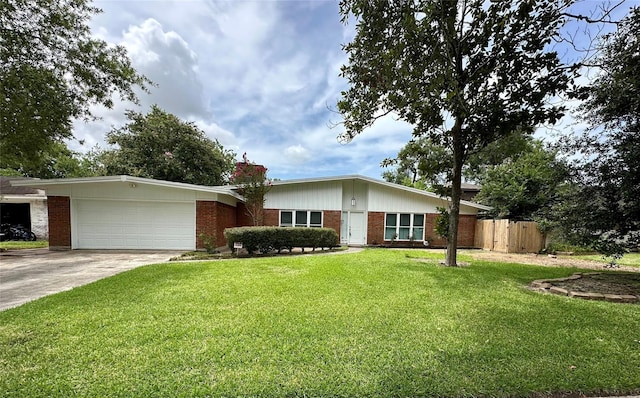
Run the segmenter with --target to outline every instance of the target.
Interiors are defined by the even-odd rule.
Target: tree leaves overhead
[[[428,137],[432,144],[444,146],[451,154],[450,184],[451,188],[450,226],[446,261],[448,265],[455,265],[462,170],[469,157],[489,144],[522,128],[548,122],[554,123],[563,115],[564,107],[547,103],[547,98],[565,92],[571,82],[573,70],[562,65],[556,53],[549,50],[548,46],[565,20],[561,12],[566,3],[549,0],[520,0],[487,2],[483,0],[416,0],[394,1],[342,0],[340,6],[343,22],[355,17],[356,34],[352,42],[343,47],[350,57],[341,71],[350,84],[337,105],[343,119],[345,131],[338,139],[348,142],[384,115],[393,114],[414,126],[414,137]]]
[[[117,148],[105,152],[102,157],[107,175],[121,174],[179,182],[211,186],[226,184],[235,166],[235,154],[229,150],[225,150],[217,140],[211,140],[191,122],[185,122],[154,105],[147,115],[130,111],[126,112],[130,122],[122,128],[113,130],[107,134],[107,142]]]
[[[112,107],[114,94],[118,94],[122,100],[138,102],[134,89],[137,85],[145,90],[150,81],[137,73],[131,65],[124,47],[111,45],[92,37],[88,23],[91,17],[101,11],[89,5],[87,0],[3,0],[0,4],[0,155],[11,167],[19,167],[21,162],[37,161],[52,143],[72,136],[72,120],[78,118],[92,119],[91,106],[98,104],[108,107]]]
[[[543,122],[555,122],[564,112],[563,106],[546,106],[545,99],[562,91],[570,81],[555,52],[545,52],[546,47],[562,22],[556,1],[506,1],[487,3],[483,1],[431,1],[373,2],[352,0],[340,3],[344,18],[350,11],[358,20],[356,38],[344,48],[349,54],[349,64],[342,67],[342,74],[352,83],[337,106],[344,117],[347,139],[360,133],[380,115],[390,111],[416,126],[413,134],[419,136],[427,134],[436,143],[449,144],[445,122],[456,117],[464,119],[464,135],[471,145],[483,145],[519,125],[536,125]]]

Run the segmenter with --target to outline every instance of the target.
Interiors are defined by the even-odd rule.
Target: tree
[[[77,118],[92,119],[91,105],[99,104],[109,107],[113,106],[113,94],[119,94],[121,99],[137,102],[134,87],[138,86],[145,90],[150,81],[137,73],[131,65],[124,47],[111,45],[92,37],[88,22],[93,15],[102,11],[89,5],[87,0],[62,0],[58,1],[32,0],[3,0],[0,4],[0,158],[11,168],[17,169],[24,166],[32,168],[43,162],[50,150],[57,151],[53,144],[72,137],[72,121]]]
[[[568,166],[564,162],[557,158],[557,151],[546,150],[540,142],[536,141],[531,143],[528,151],[506,159],[500,164],[487,168],[480,177],[481,189],[475,200],[490,207],[489,216],[499,218],[509,218],[515,220],[533,220],[546,215],[547,209],[559,201],[564,183],[568,182],[569,174]]]
[[[428,137],[435,144],[444,146],[450,151],[452,164],[449,173],[451,203],[446,265],[456,266],[456,256],[462,171],[471,154],[525,126],[535,126],[547,122],[554,123],[563,115],[564,107],[550,104],[545,100],[564,91],[571,82],[571,69],[563,66],[555,52],[547,49],[565,19],[556,1],[528,0],[489,2],[481,0],[382,1],[342,0],[340,6],[343,23],[353,15],[357,22],[355,39],[344,47],[349,56],[348,64],[342,67],[342,75],[351,83],[336,106],[342,115],[346,132],[339,137],[346,142],[359,134],[381,117],[392,114],[413,125],[415,137]]]
[[[236,169],[231,178],[231,183],[237,185],[237,191],[244,197],[247,215],[251,218],[254,226],[263,225],[264,219],[264,207],[265,197],[271,188],[271,181],[267,177],[267,168],[263,166],[252,163],[248,161],[246,153],[243,153],[243,161],[237,164]]]
[[[216,140],[211,140],[191,122],[185,122],[154,105],[146,115],[127,110],[127,118],[131,121],[120,129],[115,129],[107,133],[107,142],[117,147],[105,151],[101,158],[107,174],[123,174],[179,182],[213,186],[225,184],[234,168],[235,152],[226,149]]]
[[[640,35],[640,8],[634,8],[620,24],[617,31],[603,38],[602,51],[595,63],[600,65],[600,72],[595,80],[586,90],[587,97],[582,109],[584,119],[590,123],[590,129],[576,139],[570,140],[569,146],[579,160],[576,165],[578,172],[575,183],[567,192],[565,201],[555,208],[554,226],[560,231],[562,237],[571,243],[589,245],[607,255],[619,256],[628,248],[637,247],[640,242]]]
[[[383,178],[387,181],[417,188],[430,190],[442,196],[447,196],[450,187],[448,183],[451,179],[450,172],[453,164],[451,150],[445,146],[434,144],[432,140],[427,137],[420,137],[412,140],[401,149],[395,159],[384,159],[380,166],[395,168],[383,172]],[[513,158],[531,149],[532,143],[531,130],[520,129],[489,144],[478,152],[469,154],[468,160],[463,167],[463,176],[469,181],[479,181],[488,168],[500,164],[506,159]]]

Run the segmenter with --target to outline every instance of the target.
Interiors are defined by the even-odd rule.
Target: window
[[[322,211],[292,210],[284,210],[280,212],[280,226],[285,227],[322,227]]]
[[[385,217],[385,225],[384,240],[409,240],[413,239],[421,241],[424,240],[424,214],[392,213],[387,213]]]

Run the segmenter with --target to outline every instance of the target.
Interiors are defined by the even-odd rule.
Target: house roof
[[[432,198],[451,200],[447,197],[442,197],[432,192],[405,186],[360,175],[343,175],[345,176],[322,177],[299,179],[277,181],[273,181],[272,185],[287,185],[308,183],[336,181],[349,181],[353,180],[366,182],[405,191]],[[490,207],[469,201],[461,200],[460,203],[467,206],[481,210],[490,210]]]
[[[0,176],[0,195],[19,196],[40,196],[45,197],[46,195],[41,190],[34,188],[30,186],[18,186],[13,183],[20,181],[33,182],[35,179],[20,177],[10,177]]]
[[[216,193],[229,195],[240,200],[244,200],[242,196],[236,192],[237,186],[230,185],[224,186],[207,186],[160,180],[124,175],[110,176],[75,178],[51,179],[18,179],[9,181],[13,189],[33,187],[43,189],[49,186],[54,186],[95,183],[124,182],[198,191]],[[277,181],[273,181],[272,185],[279,186],[319,182],[342,181],[350,181],[355,180],[375,184],[432,198],[443,199],[442,197],[432,192],[401,185],[360,175],[345,175],[343,176],[321,177]],[[478,204],[473,202],[461,200],[460,204],[481,210],[489,210],[490,207]]]
[[[242,201],[242,197],[229,186],[207,186],[175,182],[123,175],[109,176],[73,178],[53,179],[36,179],[24,181],[15,181],[10,184],[14,187],[30,187],[45,188],[49,186],[55,186],[81,184],[96,183],[123,182],[181,189],[230,195]]]

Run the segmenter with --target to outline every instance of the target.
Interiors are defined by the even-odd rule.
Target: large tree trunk
[[[462,122],[457,120],[452,130],[453,142],[453,171],[451,183],[451,204],[449,216],[449,226],[446,257],[444,263],[448,266],[457,266],[457,242],[460,206],[462,170],[464,155],[464,146],[462,142],[461,131]]]

